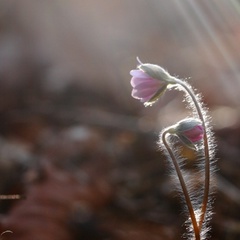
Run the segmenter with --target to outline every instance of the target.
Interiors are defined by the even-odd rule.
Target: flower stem
[[[175,156],[172,151],[167,141],[166,136],[168,134],[168,130],[165,130],[162,134],[162,139],[163,143],[169,154],[171,158],[180,182],[181,187],[184,195],[185,199],[189,212],[193,227],[194,232],[195,234],[195,238],[196,240],[200,240],[200,233],[196,218],[192,205],[187,188],[183,177],[179,166]]]
[[[210,165],[209,148],[207,135],[206,130],[206,125],[202,111],[201,107],[194,93],[190,87],[183,81],[179,79],[175,78],[176,82],[177,83],[182,86],[192,99],[193,102],[196,108],[196,110],[198,114],[204,128],[204,139],[203,137],[204,144],[205,164],[205,179],[204,192],[202,204],[201,213],[199,221],[199,229],[201,230],[203,222],[204,222],[206,212],[207,208],[209,194],[210,182]]]

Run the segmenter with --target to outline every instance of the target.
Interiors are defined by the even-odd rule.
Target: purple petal
[[[130,71],[130,75],[134,76],[132,77],[141,78],[150,78],[148,74],[147,74],[141,70],[135,69],[136,70],[132,70]]]
[[[145,103],[149,101],[154,95],[154,93],[152,96],[145,98],[140,99],[141,102]]]
[[[153,88],[157,91],[161,86],[162,84],[159,82],[141,82],[137,84],[137,86],[136,84],[134,88],[140,90],[144,89]]]
[[[203,139],[204,130],[202,126],[200,125],[197,126],[191,129],[186,131],[183,133],[188,139],[194,143],[195,142],[197,142]]]
[[[130,82],[132,86],[133,87],[134,87],[142,83],[150,84],[154,82],[155,83],[160,84],[160,81],[150,78],[142,78],[132,77],[131,82]]]
[[[133,89],[132,91],[132,95],[133,97],[142,98],[149,98],[156,93],[156,88],[149,88],[147,89]]]
[[[142,102],[143,102],[145,106],[150,105],[156,101],[158,96],[159,96],[163,93],[166,88],[166,83],[159,80],[157,80],[151,77],[146,73],[143,71],[139,69],[135,69],[130,71],[130,73],[132,76],[130,83],[133,88],[132,93],[132,97],[138,99]]]
[[[132,77],[132,78],[130,82],[131,86],[134,87],[143,82],[149,83],[148,82],[151,80],[148,78],[142,78]]]

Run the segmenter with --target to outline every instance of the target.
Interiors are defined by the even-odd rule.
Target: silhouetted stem
[[[168,134],[168,130],[167,130],[162,133],[162,141],[169,154],[171,158],[177,174],[185,199],[189,212],[193,227],[193,228],[195,235],[196,240],[200,240],[200,233],[199,228],[197,223],[196,218],[192,205],[188,192],[185,182],[183,177],[179,166],[175,156],[172,151],[167,141],[166,136]]]
[[[207,135],[206,130],[206,125],[202,111],[201,107],[194,93],[191,88],[189,88],[187,84],[184,82],[178,79],[176,79],[176,82],[180,85],[182,86],[192,99],[192,101],[193,101],[200,119],[204,128],[204,140],[203,138],[204,143],[205,163],[205,177],[204,194],[202,204],[201,212],[199,222],[199,229],[201,230],[203,222],[204,221],[207,208],[209,194],[210,182],[210,165],[209,148]]]

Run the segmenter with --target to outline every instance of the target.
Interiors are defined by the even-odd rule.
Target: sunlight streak
[[[219,10],[219,7],[211,2],[206,3],[208,9],[207,10],[211,13],[208,15],[202,8],[199,3],[199,2],[188,0],[185,2],[174,1],[179,11],[182,15],[190,29],[196,41],[201,47],[208,60],[212,65],[215,69],[219,69],[221,70],[216,72],[218,78],[221,82],[221,85],[224,90],[233,103],[238,104],[240,100],[240,96],[236,92],[236,85],[238,89],[240,86],[239,75],[240,77],[240,69],[233,55],[236,54],[237,50],[234,53],[228,49],[222,38],[214,27],[212,17],[216,19],[218,26],[222,27],[223,24],[227,25],[224,30],[229,29],[229,23],[223,18],[222,20],[223,13],[223,9]],[[236,16],[236,10],[231,8],[228,12],[227,16],[231,15]],[[217,11],[215,10],[222,11],[221,15],[217,17]],[[226,66],[224,67],[230,71],[222,70],[221,66]],[[211,42],[210,46],[213,46],[214,48],[209,47],[209,40]],[[231,47],[233,47],[233,43],[231,43]],[[209,16],[211,14],[211,20]]]

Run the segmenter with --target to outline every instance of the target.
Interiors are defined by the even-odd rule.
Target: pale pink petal
[[[140,99],[141,102],[145,103],[149,101],[154,95],[154,94],[150,96],[145,98]]]
[[[131,81],[130,82],[132,86],[133,87],[137,86],[139,84],[144,83],[148,84],[149,82],[149,84],[153,83],[160,84],[161,82],[157,80],[150,78],[142,78],[132,77]]]
[[[131,70],[130,73],[132,76],[130,83],[133,88],[132,93],[132,97],[138,99],[146,105],[158,92],[160,97],[161,93],[161,89],[165,90],[166,88],[166,83],[159,80],[157,80],[149,76],[148,74],[141,70],[135,69],[136,70]]]
[[[131,70],[130,73],[130,75],[134,76],[132,77],[141,78],[150,78],[150,76],[141,70],[134,69],[136,70]]]
[[[154,88],[156,91],[160,88],[162,84],[158,81],[159,82],[155,82],[151,81],[152,82],[141,82],[137,84],[134,88],[137,89],[141,90],[142,89],[150,88]]]
[[[190,130],[188,130],[183,133],[184,135],[185,136],[191,141],[194,143],[195,142],[197,142],[203,139],[203,137],[204,131],[203,126],[199,125],[195,127]]]
[[[154,88],[146,88],[148,89],[143,89],[137,90],[139,89],[133,89],[132,91],[132,95],[133,97],[144,98],[149,97],[156,93],[156,89]]]
[[[147,83],[151,81],[151,79],[147,78],[142,78],[132,77],[131,81],[130,82],[131,86],[134,87],[141,83],[146,82]]]

